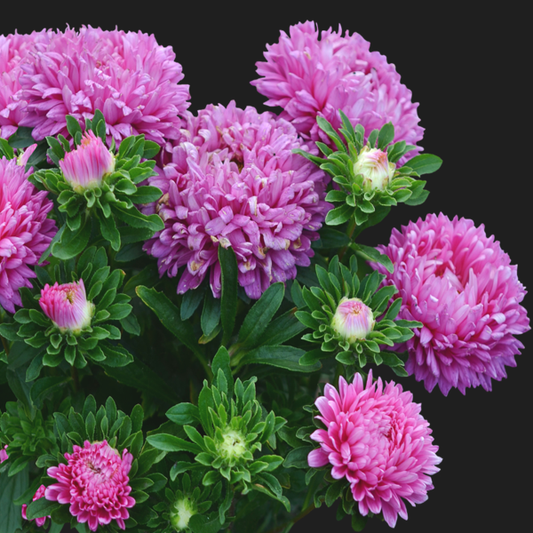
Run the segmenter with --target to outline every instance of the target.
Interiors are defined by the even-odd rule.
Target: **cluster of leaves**
[[[104,405],[98,408],[94,396],[88,395],[85,401],[81,412],[76,412],[72,406],[67,414],[60,412],[54,413],[54,428],[58,445],[56,453],[46,452],[36,460],[36,467],[44,469],[66,461],[64,454],[73,452],[73,445],[83,446],[86,440],[92,443],[105,440],[120,453],[126,448],[134,457],[129,476],[129,484],[132,488],[131,496],[135,499],[136,505],[130,510],[130,517],[126,522],[128,529],[143,525],[158,515],[151,508],[150,495],[161,491],[167,483],[167,478],[158,472],[150,472],[151,466],[163,459],[165,454],[145,444],[142,429],[144,413],[140,405],[135,405],[129,416],[117,408],[114,400],[110,396]],[[56,524],[70,523],[72,529],[79,525],[69,511],[69,505],[64,505],[41,498],[29,504],[27,510],[28,520],[49,515]],[[22,503],[28,503],[41,483],[50,484],[53,480],[46,476],[36,479],[18,500]],[[108,526],[111,531],[121,531],[113,520]]]
[[[34,173],[30,179],[36,186],[44,188],[57,196],[58,216],[62,224],[51,244],[50,250],[54,256],[65,260],[75,256],[83,251],[89,241],[94,224],[98,223],[99,229],[94,228],[111,246],[113,250],[118,251],[122,245],[147,240],[156,232],[163,229],[164,225],[160,217],[156,215],[144,215],[133,204],[143,204],[157,201],[162,193],[158,188],[139,184],[154,174],[155,161],[149,160],[159,152],[159,145],[151,141],[146,141],[143,134],[123,139],[115,156],[115,170],[103,180],[100,186],[85,190],[81,194],[74,191],[58,168],[42,169]],[[49,146],[48,155],[57,167],[70,149],[69,142],[59,134],[58,139],[47,137]],[[86,119],[86,131],[91,130],[105,142],[106,125],[102,113],[97,109],[92,120]],[[75,148],[82,142],[82,131],[77,120],[67,114],[67,126]],[[114,139],[110,152],[115,152]]]
[[[151,434],[146,440],[155,448],[168,452],[188,452],[194,454],[194,461],[178,461],[171,471],[171,476],[190,470],[204,470],[202,481],[204,486],[210,486],[222,481],[225,491],[224,501],[219,505],[219,520],[222,525],[226,519],[225,515],[231,504],[234,492],[245,495],[252,491],[258,491],[280,502],[289,510],[290,504],[277,477],[272,474],[283,462],[282,456],[263,453],[263,446],[268,445],[271,449],[275,448],[275,435],[287,421],[270,411],[267,415],[256,398],[255,377],[243,382],[238,378],[234,382],[230,367],[230,358],[226,349],[221,347],[212,362],[214,381],[210,387],[206,380],[198,398],[198,406],[188,403],[177,404],[167,412],[168,419],[183,427],[186,439],[167,433]],[[201,426],[203,434],[198,431],[197,426]]]
[[[328,213],[325,220],[327,225],[339,225],[352,220],[357,227],[374,225],[383,219],[390,211],[390,207],[400,202],[410,205],[418,205],[424,202],[430,192],[423,190],[426,182],[417,178],[424,174],[435,172],[442,164],[442,160],[436,156],[428,154],[419,155],[411,159],[403,166],[395,171],[394,177],[384,189],[373,189],[366,192],[363,186],[364,175],[354,173],[354,166],[364,146],[371,148],[377,148],[387,153],[389,163],[395,163],[415,147],[403,141],[391,144],[394,138],[394,127],[391,122],[386,124],[379,130],[373,130],[368,137],[368,143],[364,142],[365,132],[364,127],[359,124],[354,128],[344,113],[340,111],[343,126],[339,129],[343,139],[335,130],[327,120],[317,116],[318,125],[334,143],[337,149],[334,150],[321,142],[316,143],[325,158],[312,155],[301,150],[297,151],[302,155],[330,174],[339,187],[328,192],[326,200],[338,205]]]
[[[15,341],[22,339],[38,351],[27,371],[26,379],[30,381],[38,377],[43,366],[56,367],[65,359],[69,365],[79,368],[85,367],[88,359],[96,363],[116,367],[125,366],[133,360],[131,355],[122,345],[110,343],[121,339],[121,329],[108,322],[116,320],[123,329],[133,334],[139,334],[140,329],[135,316],[131,314],[130,296],[117,292],[123,281],[124,272],[118,269],[110,270],[105,249],[91,246],[81,255],[77,261],[73,259],[56,264],[50,271],[40,268],[36,269],[38,279],[42,285],[83,280],[86,289],[87,299],[95,304],[95,311],[90,324],[78,336],[69,331],[62,333],[43,312],[38,304],[39,296],[34,297],[29,289],[21,289],[23,307],[14,314],[14,323],[0,324],[0,334],[10,340]],[[69,275],[72,279],[64,279]]]
[[[392,346],[404,342],[414,336],[411,328],[423,326],[417,321],[395,320],[401,306],[401,298],[397,298],[389,307],[390,298],[398,292],[394,286],[379,287],[385,276],[375,271],[360,280],[357,274],[357,258],[354,254],[350,258],[350,268],[340,263],[337,255],[331,260],[327,270],[316,264],[316,273],[320,286],[304,287],[302,293],[307,309],[300,309],[296,314],[297,319],[313,331],[302,336],[304,340],[321,345],[319,349],[307,352],[300,361],[301,364],[313,364],[319,359],[324,357],[324,353],[334,355],[336,360],[352,368],[352,374],[364,368],[368,360],[377,365],[384,363],[392,368],[397,375],[406,376],[404,361],[390,350],[381,351],[380,345]],[[357,340],[351,344],[333,329],[331,324],[337,308],[342,298],[357,298],[372,309],[373,317],[376,321],[373,330],[363,339]],[[391,268],[381,255],[379,259]]]

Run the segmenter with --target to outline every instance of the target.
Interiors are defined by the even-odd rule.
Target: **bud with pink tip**
[[[6,451],[6,450],[8,446],[7,444],[3,447],[5,448],[0,448],[0,464],[4,461],[8,459],[8,455]]]
[[[351,344],[355,343],[358,340],[364,340],[369,333],[373,330],[375,322],[372,310],[358,298],[343,298],[339,304],[336,311],[331,324],[333,330]]]
[[[74,150],[65,154],[65,158],[58,163],[65,179],[72,187],[74,191],[81,194],[87,189],[92,189],[100,186],[104,177],[114,171],[115,167],[115,158],[111,152],[107,149],[102,140],[90,130],[85,132],[80,145]]]
[[[90,325],[92,316],[94,312],[95,307],[93,303],[87,301],[83,279],[76,282],[58,285],[57,281],[52,287],[48,284],[42,289],[39,303],[46,316],[52,320],[62,333],[69,331],[76,335],[80,334],[82,330]]]
[[[359,154],[357,160],[354,165],[354,175],[363,175],[363,189],[368,192],[375,189],[384,190],[393,178],[396,169],[396,165],[388,161],[387,153],[382,150],[365,146]]]

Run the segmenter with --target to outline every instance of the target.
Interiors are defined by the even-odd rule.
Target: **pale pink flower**
[[[7,444],[3,447],[5,448],[0,448],[0,463],[1,463],[8,459],[8,455],[6,451],[8,446]]]
[[[95,307],[93,303],[87,301],[85,288],[82,278],[79,281],[60,285],[56,282],[52,287],[48,283],[41,291],[41,296],[39,303],[46,316],[51,319],[55,326],[59,328],[61,332],[71,331],[75,334],[79,334],[82,330],[90,325],[92,316],[94,312]]]
[[[87,523],[90,531],[96,531],[99,525],[107,525],[114,519],[119,528],[125,529],[125,520],[129,518],[129,509],[135,505],[135,500],[130,495],[131,489],[128,476],[133,460],[133,455],[124,449],[121,457],[117,450],[109,446],[106,440],[93,443],[85,440],[83,448],[74,444],[72,454],[65,453],[67,464],[62,463],[55,467],[48,468],[47,473],[50,477],[57,479],[58,483],[52,484],[46,488],[45,496],[48,500],[70,505],[69,511],[81,523]]]
[[[68,137],[65,118],[67,114],[74,116],[83,125],[86,117],[91,119],[97,109],[101,110],[106,120],[108,136],[114,138],[118,143],[126,136],[144,134],[147,139],[163,144],[165,139],[177,139],[182,122],[180,117],[189,105],[189,86],[178,83],[183,79],[182,66],[174,61],[175,55],[171,47],[164,47],[158,44],[153,35],[115,30],[109,31],[84,26],[77,32],[68,28],[64,31],[47,32],[48,40],[37,44],[30,61],[21,63],[20,90],[16,97],[27,102],[27,114],[19,124],[34,127],[33,136],[38,141],[49,135],[54,136],[60,133]]]
[[[350,35],[347,30],[343,37],[341,27],[335,33],[331,28],[320,33],[314,22],[308,21],[290,27],[289,36],[281,30],[279,42],[268,46],[264,54],[266,61],[256,63],[258,74],[263,77],[251,82],[268,99],[265,105],[280,106],[283,110],[279,116],[290,121],[304,138],[332,143],[329,138],[317,127],[316,116],[326,118],[337,130],[341,124],[339,109],[343,111],[353,124],[363,124],[367,137],[373,129],[379,129],[388,122],[392,122],[395,128],[394,142],[404,140],[412,146],[422,139],[423,129],[418,125],[417,104],[412,102],[410,90],[400,82],[400,76],[393,65],[387,62],[386,57],[377,52],[369,52],[370,44],[357,33]],[[417,154],[415,150],[407,154],[407,158]]]
[[[95,135],[91,129],[83,134],[81,144],[74,150],[66,153],[64,159],[59,161],[59,165],[65,179],[72,187],[75,192],[81,193],[85,190],[94,188],[100,186],[104,177],[114,171],[115,165],[115,158],[112,153],[108,150],[100,138]]]
[[[421,321],[424,327],[414,329],[415,336],[405,344],[409,352],[406,369],[430,391],[437,385],[446,396],[452,387],[456,387],[464,394],[467,387],[481,386],[486,390],[492,390],[492,379],[500,380],[506,376],[505,366],[516,366],[515,357],[524,346],[514,337],[530,329],[526,310],[520,303],[527,292],[518,279],[516,265],[511,265],[510,259],[493,236],[487,237],[483,225],[477,228],[472,220],[456,217],[452,220],[442,214],[429,214],[425,220],[410,223],[399,231],[394,228],[388,246],[379,246],[378,250],[389,257],[395,265],[393,275],[380,265],[373,264],[386,277],[384,282],[395,286],[403,300],[399,318]]]
[[[37,490],[32,499],[33,502],[45,496],[46,485],[41,485]],[[39,528],[45,524],[47,518],[51,518],[50,516],[46,517],[40,517],[35,519],[36,524]],[[27,504],[23,504],[21,512],[23,519],[27,520],[27,513],[26,515]]]
[[[144,245],[146,251],[157,258],[160,275],[176,276],[180,267],[185,266],[177,287],[178,294],[197,288],[208,273],[214,297],[221,297],[221,275],[217,246],[232,247],[237,257],[239,283],[250,298],[257,299],[272,283],[296,278],[296,266],[309,266],[312,254],[311,241],[318,239],[318,232],[331,205],[325,201],[326,174],[303,157],[293,153],[294,149],[307,149],[289,123],[268,113],[259,114],[254,108],[239,109],[232,101],[227,107],[210,105],[196,117],[188,116],[188,129],[184,133],[184,140],[173,149],[173,162],[165,166],[158,177],[150,178],[150,184],[160,188],[164,194],[160,201],[145,208],[146,213],[159,213],[166,226]]]
[[[426,501],[428,491],[433,488],[430,476],[440,470],[437,466],[442,460],[436,454],[438,447],[434,445],[429,424],[420,414],[421,406],[412,402],[412,394],[391,381],[384,386],[380,378],[373,384],[371,370],[365,387],[362,376],[358,372],[350,385],[341,375],[338,392],[331,384],[326,384],[323,395],[314,402],[321,414],[317,417],[327,429],[319,429],[311,434],[311,438],[320,443],[320,447],[309,453],[308,462],[310,467],[321,467],[331,463],[331,476],[335,479],[345,478],[349,484],[360,513],[365,516],[369,513],[383,513],[383,517],[389,526],[395,527],[398,515],[407,520],[407,510],[404,500],[413,505]]]
[[[29,279],[37,277],[31,267],[37,264],[41,254],[45,251],[57,230],[55,221],[47,218],[47,214],[52,210],[53,204],[47,197],[47,191],[37,191],[33,185],[27,179],[30,174],[25,172],[23,167],[18,165],[16,159],[8,160],[3,157],[0,161],[0,305],[10,312],[15,313],[15,305],[23,305],[18,290],[22,287],[33,287]]]
[[[335,312],[331,325],[334,331],[340,335],[351,344],[355,343],[358,340],[364,340],[368,334],[372,331],[375,323],[372,310],[358,298],[343,298],[340,302]]]
[[[384,190],[394,177],[396,165],[388,161],[387,152],[383,152],[382,150],[365,146],[358,155],[358,157],[353,169],[355,175],[364,175],[363,186],[364,190],[368,192],[374,189],[380,190]]]

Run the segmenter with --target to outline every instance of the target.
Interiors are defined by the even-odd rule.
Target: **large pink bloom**
[[[144,245],[147,252],[158,258],[160,275],[176,276],[180,267],[186,266],[178,284],[178,294],[198,287],[208,272],[213,294],[219,298],[221,289],[221,277],[217,246],[232,247],[236,255],[239,269],[238,280],[250,298],[258,299],[271,283],[296,278],[296,266],[309,266],[312,254],[311,241],[316,239],[330,204],[325,202],[325,174],[302,156],[291,153],[296,148],[306,149],[291,124],[268,113],[258,114],[254,108],[238,109],[232,101],[228,107],[210,105],[196,117],[189,116],[189,125],[182,142],[174,148],[173,161],[165,167],[158,177],[149,179],[151,184],[160,188],[164,194],[160,202],[146,208],[145,212],[158,212],[165,223],[165,229]]]
[[[266,62],[257,62],[257,73],[262,77],[251,82],[268,99],[266,105],[283,107],[281,117],[290,121],[304,138],[330,143],[329,139],[316,125],[316,116],[325,117],[336,129],[341,125],[339,108],[345,113],[353,124],[363,124],[366,134],[390,121],[395,127],[395,141],[405,140],[409,144],[415,145],[423,137],[423,128],[418,126],[417,103],[412,103],[410,90],[400,82],[400,76],[393,65],[388,63],[385,57],[379,53],[369,51],[370,44],[357,33],[343,35],[340,26],[338,34],[330,29],[319,34],[314,22],[308,21],[290,27],[290,36],[281,31],[279,43],[267,45]],[[416,151],[411,151],[408,157],[415,155]]]
[[[40,256],[46,249],[57,230],[54,220],[48,219],[47,215],[54,205],[48,200],[46,191],[36,191],[35,187],[28,181],[29,172],[25,174],[23,166],[18,166],[16,159],[8,160],[3,157],[0,161],[0,305],[10,312],[15,312],[14,305],[22,305],[18,289],[22,287],[33,287],[29,279],[37,276],[30,267],[37,264]],[[27,149],[25,156],[32,151]]]
[[[34,127],[33,135],[36,140],[59,134],[67,135],[65,116],[71,114],[83,124],[86,118],[92,118],[96,109],[100,109],[105,117],[109,134],[118,142],[129,135],[145,134],[147,139],[163,144],[164,139],[177,139],[182,120],[179,116],[188,108],[189,86],[177,83],[183,79],[182,66],[174,61],[175,55],[171,47],[160,46],[152,35],[114,30],[107,31],[84,26],[77,32],[68,28],[63,32],[47,31],[47,42],[39,42],[29,60],[21,64],[23,73],[20,77],[21,90],[16,98],[27,103],[27,115],[21,120],[20,125]]]
[[[424,502],[427,498],[427,491],[433,488],[430,476],[440,470],[437,466],[442,460],[436,454],[438,447],[434,445],[429,424],[420,414],[421,406],[412,402],[412,394],[393,382],[387,383],[384,388],[380,378],[373,384],[371,370],[365,387],[361,374],[355,374],[353,383],[348,384],[343,377],[339,378],[339,391],[330,384],[326,384],[324,394],[315,401],[316,405],[321,414],[316,417],[323,422],[327,429],[318,429],[311,435],[312,439],[320,443],[320,447],[309,454],[308,461],[310,467],[322,467],[329,463],[332,467],[331,474],[334,479],[345,478],[350,484],[353,497],[358,502],[359,512],[363,515],[382,512],[385,521],[394,528],[398,515],[407,520],[407,511],[404,500],[413,505]]]
[[[57,479],[58,483],[52,484],[46,488],[45,497],[49,500],[58,502],[62,504],[70,504],[69,511],[81,523],[88,522],[90,531],[96,531],[99,525],[107,525],[114,519],[121,529],[125,529],[125,520],[129,518],[129,509],[135,505],[135,500],[129,495],[131,491],[128,474],[132,464],[133,458],[132,454],[124,450],[122,456],[105,441],[94,443],[84,441],[84,448],[74,445],[72,454],[65,453],[66,465],[62,463],[58,466],[48,468],[47,473],[50,477]]]
[[[409,358],[405,368],[419,381],[423,380],[426,388],[430,392],[437,384],[445,395],[455,386],[464,394],[467,387],[481,386],[486,390],[491,390],[491,379],[500,380],[506,376],[505,366],[516,366],[515,357],[523,346],[514,336],[530,329],[526,310],[520,304],[527,292],[517,278],[517,267],[510,264],[510,259],[493,237],[487,237],[482,226],[476,227],[472,220],[455,217],[452,221],[444,215],[429,214],[424,221],[411,222],[400,231],[393,229],[389,246],[379,246],[378,250],[389,257],[394,264],[394,273],[390,274],[378,264],[373,266],[386,276],[385,283],[396,285],[403,300],[399,317],[422,322],[424,327],[414,330],[415,336],[407,342]]]

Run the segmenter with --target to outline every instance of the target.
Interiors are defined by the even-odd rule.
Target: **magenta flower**
[[[37,191],[27,178],[31,172],[25,173],[23,167],[18,165],[15,159],[9,160],[3,157],[0,161],[0,305],[10,312],[15,313],[15,305],[22,305],[18,289],[22,287],[33,287],[29,279],[37,276],[30,267],[37,264],[41,254],[45,251],[57,230],[54,220],[47,219],[47,215],[54,205],[48,200],[46,191]]]
[[[20,121],[20,125],[34,127],[33,136],[38,141],[49,135],[68,135],[65,118],[67,114],[74,116],[83,126],[85,118],[92,118],[96,109],[100,109],[105,117],[108,135],[118,141],[130,135],[145,134],[147,139],[163,144],[165,139],[177,139],[182,122],[179,116],[188,108],[189,86],[178,83],[183,79],[182,66],[174,61],[175,55],[171,47],[160,46],[152,35],[114,30],[107,31],[84,26],[77,32],[68,28],[63,32],[47,32],[47,42],[39,42],[31,60],[21,63],[20,90],[16,97],[27,102],[27,115]]]
[[[115,165],[115,159],[113,155],[105,146],[100,137],[96,137],[92,130],[84,132],[81,143],[75,150],[66,153],[64,159],[59,161],[59,165],[65,179],[72,187],[75,192],[81,193],[85,190],[94,188],[100,186],[103,178],[114,171]]]
[[[440,470],[437,466],[442,460],[436,454],[438,447],[434,445],[429,424],[420,414],[421,406],[412,402],[412,394],[393,382],[389,382],[384,387],[380,378],[373,384],[371,370],[365,387],[361,374],[355,374],[353,383],[348,384],[343,377],[339,377],[339,392],[330,383],[325,386],[324,395],[318,398],[315,403],[321,414],[316,417],[327,426],[312,433],[311,438],[320,443],[320,448],[313,450],[308,457],[309,467],[320,467],[332,464],[331,476],[335,479],[347,478],[361,515],[366,516],[368,512],[381,513],[389,526],[395,527],[398,515],[407,520],[407,511],[404,500],[413,505],[424,502],[427,498],[427,492],[433,488],[430,476]]]
[[[69,331],[77,335],[85,328],[89,326],[95,307],[93,303],[87,301],[85,287],[82,279],[76,282],[58,285],[57,281],[52,287],[48,283],[41,291],[41,296],[39,303],[46,316],[51,319],[54,324],[62,332]]]
[[[97,443],[84,442],[84,447],[73,445],[73,454],[65,453],[67,464],[60,464],[56,467],[51,467],[46,471],[50,477],[57,479],[58,483],[52,484],[46,488],[45,496],[48,500],[70,505],[69,511],[81,523],[88,523],[90,531],[96,531],[99,525],[108,525],[113,519],[121,529],[125,529],[125,520],[129,518],[129,509],[135,505],[135,500],[129,495],[131,491],[128,474],[134,457],[124,448],[122,458],[117,450],[109,446],[106,440]]]
[[[486,390],[491,390],[493,379],[500,380],[506,376],[505,366],[516,366],[515,357],[523,346],[514,336],[530,329],[526,310],[520,304],[527,292],[517,278],[517,267],[510,264],[510,259],[493,236],[487,237],[482,226],[476,227],[472,220],[455,217],[452,221],[444,215],[429,214],[424,221],[411,222],[400,231],[393,229],[389,246],[379,246],[378,250],[389,257],[395,265],[393,275],[379,265],[373,266],[386,276],[385,283],[395,285],[403,299],[399,318],[421,321],[424,327],[414,330],[415,336],[405,343],[410,355],[405,368],[430,391],[437,385],[446,396],[452,387],[456,387],[464,394],[467,387],[481,386]]]
[[[0,463],[1,463],[7,460],[9,456],[8,455],[6,451],[8,446],[7,444],[3,447],[5,448],[0,448]]]
[[[174,148],[173,161],[165,167],[158,177],[150,178],[150,184],[160,188],[164,194],[161,200],[145,209],[146,213],[158,212],[166,227],[145,244],[145,250],[158,259],[159,275],[177,276],[179,267],[186,266],[177,286],[178,294],[198,287],[208,272],[213,295],[220,298],[221,278],[217,246],[232,247],[237,257],[239,282],[250,298],[258,299],[271,283],[296,278],[296,266],[308,266],[312,255],[311,242],[316,239],[330,204],[325,202],[325,174],[302,156],[291,153],[296,148],[306,149],[291,124],[268,113],[259,114],[252,106],[241,111],[232,101],[228,107],[210,105],[196,117],[189,116],[189,126],[183,141]]]
[[[305,139],[320,140],[330,145],[330,139],[317,127],[316,116],[326,118],[337,130],[341,124],[339,108],[345,113],[352,123],[363,125],[368,136],[373,129],[379,129],[388,122],[392,122],[395,129],[394,142],[403,140],[412,145],[422,139],[423,130],[418,124],[417,103],[412,103],[411,92],[400,81],[400,76],[392,64],[387,63],[385,56],[369,50],[370,44],[357,33],[341,35],[341,27],[337,33],[330,29],[319,34],[314,22],[308,21],[290,27],[290,36],[281,31],[279,43],[268,45],[264,55],[267,62],[256,62],[257,72],[262,77],[251,82],[268,99],[265,105],[282,107],[281,117],[291,122]],[[407,159],[417,154],[415,150],[408,153]]]
[[[46,488],[45,485],[41,485],[37,490],[32,499],[33,502],[45,496],[45,492]],[[40,517],[35,519],[36,524],[39,528],[45,524],[47,518],[52,518],[49,516],[47,517]],[[26,515],[27,504],[23,504],[21,512],[23,519],[27,520],[27,513]]]
[[[375,323],[372,310],[358,298],[343,298],[336,309],[331,325],[334,331],[340,335],[351,344],[355,343],[358,340],[364,340],[368,334],[372,331]]]

